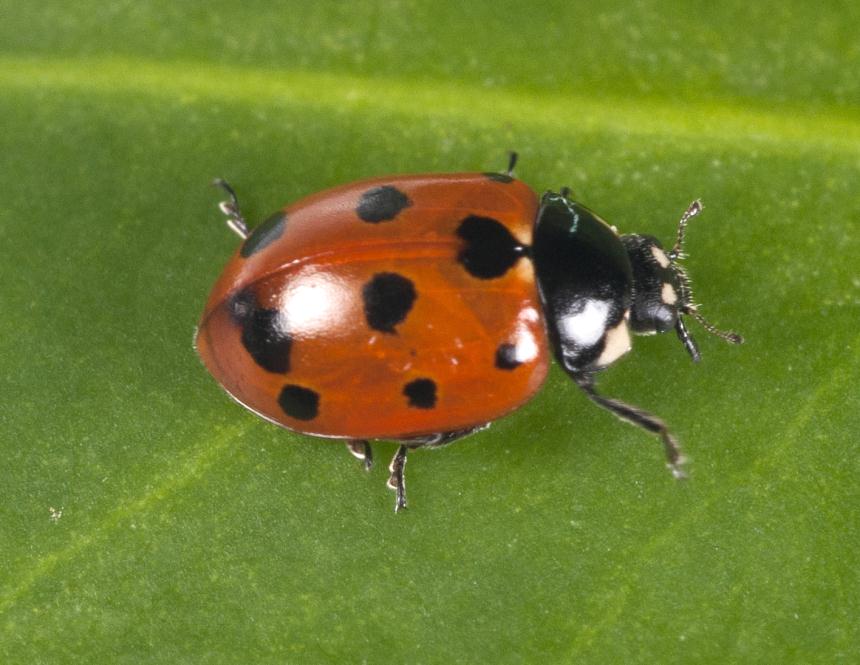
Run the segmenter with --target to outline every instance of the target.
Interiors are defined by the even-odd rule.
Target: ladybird
[[[687,224],[703,207],[695,200],[681,217],[674,246],[667,253],[654,236],[622,234],[572,197],[568,188],[539,195],[512,174],[517,157],[513,153],[506,172],[404,175],[364,180],[315,194],[283,208],[249,231],[233,189],[223,180],[216,181],[230,196],[220,207],[242,242],[212,289],[197,330],[195,346],[205,366],[231,397],[257,415],[288,429],[310,435],[344,440],[350,452],[369,469],[372,463],[371,440],[384,439],[400,442],[389,468],[388,486],[396,492],[395,512],[406,506],[404,471],[408,449],[442,446],[482,429],[531,400],[546,379],[551,354],[591,401],[621,418],[660,437],[669,467],[675,477],[683,477],[683,457],[678,442],[659,418],[639,408],[596,392],[595,376],[631,349],[631,333],[650,334],[675,330],[694,362],[701,356],[683,318],[689,315],[708,331],[731,343],[743,342],[737,333],[721,331],[706,321],[693,303],[689,278],[679,263]]]

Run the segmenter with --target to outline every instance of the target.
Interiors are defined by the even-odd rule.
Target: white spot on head
[[[677,294],[674,288],[670,283],[666,282],[663,285],[661,292],[661,299],[664,304],[669,305],[674,305],[678,299]]]
[[[669,259],[663,250],[655,245],[651,245],[651,252],[655,259],[662,268],[666,268],[671,264]]]
[[[604,367],[612,363],[625,354],[631,349],[631,341],[629,329],[625,318],[615,327],[610,329],[606,332],[604,349],[596,362],[597,366]]]
[[[595,300],[588,300],[582,311],[574,315],[565,318],[560,321],[560,332],[564,337],[582,347],[591,347],[601,339],[605,332],[610,306],[609,301]]]

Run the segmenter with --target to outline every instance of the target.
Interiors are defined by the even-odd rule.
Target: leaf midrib
[[[271,107],[278,104],[317,106],[339,111],[370,110],[370,115],[393,114],[416,117],[459,118],[480,123],[514,122],[521,126],[545,127],[568,134],[608,133],[623,136],[663,136],[697,144],[709,143],[759,147],[823,149],[839,153],[860,153],[860,117],[840,109],[781,107],[765,109],[741,103],[708,101],[677,103],[667,99],[607,94],[541,94],[509,88],[479,88],[471,85],[433,80],[412,80],[284,69],[257,69],[189,62],[165,62],[115,57],[61,59],[0,56],[0,89],[73,89],[108,95],[132,93],[171,98],[192,105],[201,98]]]

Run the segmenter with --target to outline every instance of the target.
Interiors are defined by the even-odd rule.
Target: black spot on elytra
[[[285,212],[279,211],[268,218],[254,229],[244,242],[241,248],[240,253],[242,257],[247,258],[266,247],[279,238],[283,233],[286,224],[287,216]]]
[[[261,368],[272,373],[287,373],[290,369],[290,355],[292,344],[292,338],[286,328],[286,323],[282,314],[276,309],[259,308],[253,293],[245,288],[232,298],[229,305],[231,316],[236,323],[241,326],[241,342],[248,353]]]
[[[284,386],[279,396],[278,401],[279,405],[286,415],[296,419],[306,421],[314,419],[318,414],[320,397],[319,394],[312,390],[301,386],[289,384]]]
[[[242,344],[258,365],[267,371],[275,373],[287,373],[290,369],[290,353],[293,340],[285,328],[281,313],[277,310],[271,309],[256,309],[243,326],[242,335]]]
[[[516,354],[516,349],[515,345],[508,343],[503,343],[497,347],[495,358],[495,366],[500,369],[505,370],[511,370],[515,369],[522,364],[522,361],[518,360]]]
[[[507,184],[513,182],[515,178],[511,175],[506,173],[501,173],[487,172],[482,174],[487,178],[496,182]]]
[[[365,222],[376,223],[393,220],[402,210],[412,204],[411,200],[401,191],[393,186],[387,185],[371,189],[363,193],[356,208],[356,215]]]
[[[495,219],[472,215],[463,220],[457,230],[457,235],[465,241],[465,245],[459,253],[458,260],[470,274],[481,279],[489,279],[503,276],[526,252],[526,248],[520,244],[505,226]]]
[[[414,284],[407,278],[396,273],[379,273],[363,286],[362,293],[365,316],[368,324],[372,329],[391,334],[395,333],[394,326],[400,323],[405,319],[412,307],[417,296]]]
[[[403,389],[403,393],[408,399],[409,406],[424,409],[433,409],[436,403],[436,384],[432,379],[426,378],[419,378],[406,384]]]

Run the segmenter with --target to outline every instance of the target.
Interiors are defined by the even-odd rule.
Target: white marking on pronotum
[[[628,325],[625,317],[616,327],[610,329],[606,332],[604,348],[596,363],[597,365],[602,367],[610,364],[631,350],[631,340]]]
[[[598,342],[604,334],[610,307],[609,302],[601,300],[589,300],[581,312],[563,319],[560,322],[563,335],[568,339],[583,347],[592,346]]]

